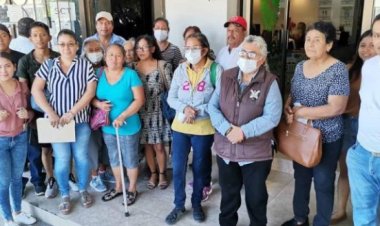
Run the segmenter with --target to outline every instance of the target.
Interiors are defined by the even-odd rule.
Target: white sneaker
[[[95,191],[99,192],[103,192],[107,190],[106,186],[104,184],[99,175],[95,177],[90,181],[90,185]]]
[[[10,222],[7,222],[3,225],[6,226],[21,226],[13,221],[8,221]]]
[[[54,177],[50,177],[48,180],[48,181],[45,193],[45,197],[48,198],[55,198],[57,196],[58,192],[58,186],[56,181]]]
[[[30,215],[23,212],[18,213],[20,214],[14,215],[13,214],[13,218],[16,223],[22,224],[31,225],[35,223],[36,223],[37,220],[33,217]]]

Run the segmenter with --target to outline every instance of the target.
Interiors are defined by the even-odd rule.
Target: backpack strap
[[[211,66],[210,67],[210,79],[213,86],[215,89],[216,83],[216,72],[217,64],[216,62],[212,62]]]

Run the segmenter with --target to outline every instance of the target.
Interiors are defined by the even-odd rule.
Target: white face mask
[[[158,42],[164,41],[168,39],[168,31],[166,30],[154,30],[154,36]]]
[[[198,63],[201,59],[202,58],[201,53],[201,49],[195,49],[193,50],[187,50],[185,53],[185,57],[190,64],[194,65]]]
[[[248,59],[240,57],[237,63],[237,64],[242,72],[245,73],[250,73],[256,71],[257,67],[257,62],[256,60]]]
[[[96,64],[100,62],[101,61],[103,57],[103,53],[101,52],[93,52],[91,53],[86,53],[86,56],[88,59],[92,64]]]

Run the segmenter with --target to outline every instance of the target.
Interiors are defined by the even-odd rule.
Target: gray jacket
[[[195,120],[209,118],[207,111],[207,105],[210,99],[215,88],[211,81],[210,72],[210,68],[205,69],[204,73],[197,85],[193,90],[187,72],[187,67],[188,63],[184,62],[178,66],[174,73],[170,88],[168,95],[167,101],[171,108],[176,109],[176,118],[179,113],[183,113],[186,106],[190,106],[198,110],[197,116]],[[216,71],[216,82],[217,84],[223,71],[221,66],[217,64]]]

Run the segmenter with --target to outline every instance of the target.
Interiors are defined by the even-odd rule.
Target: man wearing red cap
[[[239,58],[239,52],[241,48],[241,44],[246,36],[247,24],[246,20],[240,16],[234,16],[229,19],[224,25],[227,29],[227,43],[228,45],[222,48],[217,55],[216,61],[226,70],[237,66],[237,62]]]
[[[104,50],[105,49],[110,45],[113,44],[119,44],[123,46],[126,41],[123,37],[120,36],[113,33],[114,26],[113,22],[113,18],[110,12],[102,11],[97,13],[96,18],[96,27],[97,33],[89,37],[84,40],[84,44],[88,39],[95,39],[100,41]]]

